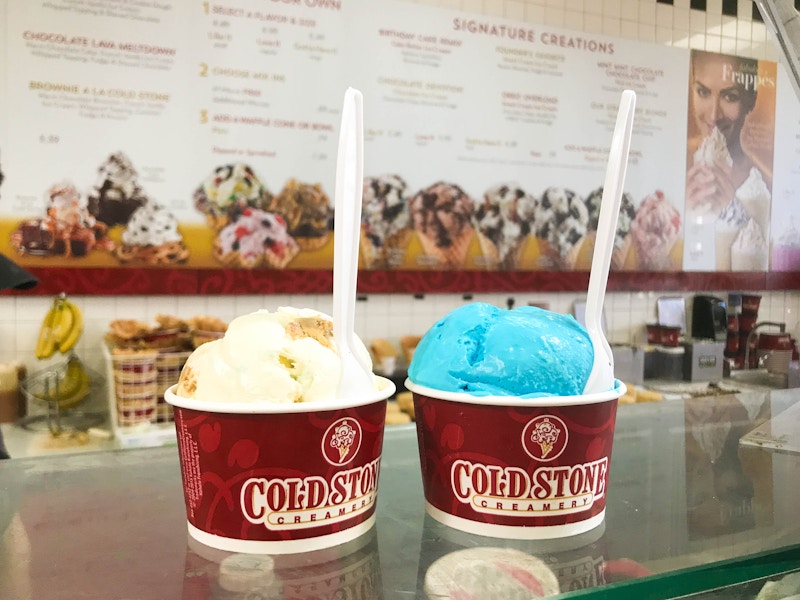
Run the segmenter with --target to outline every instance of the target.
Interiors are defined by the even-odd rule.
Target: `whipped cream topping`
[[[220,166],[201,184],[202,189],[211,203],[222,209],[232,206],[258,206],[262,199],[264,189],[259,179],[248,165],[241,163]]]
[[[767,244],[761,228],[755,220],[751,218],[737,236],[732,247],[732,251],[744,253],[752,253],[763,252],[767,249]]]
[[[644,199],[637,211],[636,216],[631,226],[631,233],[637,244],[638,251],[643,254],[642,258],[646,259],[651,256],[656,256],[672,248],[681,231],[681,219],[680,214],[665,197],[662,191],[658,190]]]
[[[624,192],[622,196],[614,243],[615,248],[621,247],[629,231],[636,212],[633,202],[632,197],[629,193]],[[592,231],[597,231],[602,200],[603,186],[592,191],[586,198],[586,203],[589,214],[588,230]]]
[[[533,221],[536,207],[536,199],[517,185],[501,184],[488,190],[484,195],[483,201],[478,205],[473,216],[473,222],[476,229],[492,241],[496,246],[501,260],[510,255],[523,241],[530,232],[530,225]]]
[[[126,229],[122,234],[122,243],[129,246],[157,246],[172,242],[182,242],[182,237],[177,228],[177,220],[171,212],[156,202],[150,201],[134,211],[129,221]]]
[[[757,200],[768,201],[771,199],[771,194],[760,172],[756,167],[752,167],[747,178],[741,186],[736,190],[736,197],[744,202],[751,201],[759,201]]]
[[[362,214],[361,221],[367,234],[374,245],[378,247],[382,246],[389,237],[395,235],[409,227],[410,219],[405,195],[407,184],[399,175],[384,175],[379,177],[365,178],[363,187],[362,202]]]
[[[735,196],[733,199],[719,215],[717,223],[717,227],[721,229],[738,230],[745,226],[750,218],[750,216],[739,199]]]
[[[700,145],[694,154],[694,163],[713,166],[718,160],[731,167],[733,162],[728,149],[726,140],[717,127],[714,127],[709,135],[703,139]]]
[[[589,220],[589,213],[583,198],[571,190],[557,187],[551,187],[546,189],[537,203],[535,212],[536,236],[546,240],[564,256],[587,234]]]
[[[137,180],[138,174],[131,160],[122,151],[111,155],[104,164],[100,166],[95,187],[97,193],[102,192],[106,197],[118,199],[128,199],[141,193]]]
[[[474,201],[459,185],[440,181],[416,193],[409,202],[409,208],[414,228],[422,234],[433,239],[436,246],[443,249],[451,248],[461,235],[472,230],[471,218],[474,211]]]
[[[89,214],[87,206],[87,199],[83,197],[73,184],[63,181],[50,187],[47,194],[48,202],[47,215],[64,227],[92,227],[95,223],[95,219]]]
[[[296,242],[287,231],[285,220],[279,215],[258,209],[245,209],[238,219],[221,230],[217,238],[223,253],[239,252],[243,258],[249,261],[258,260],[269,249],[277,250],[283,247],[296,246]]]

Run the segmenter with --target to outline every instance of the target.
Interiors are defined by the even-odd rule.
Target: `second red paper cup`
[[[625,393],[625,384],[616,380],[614,390],[591,395],[524,399],[513,397],[484,397],[438,391],[416,385],[407,380],[406,387],[413,392],[423,485],[428,515],[446,525],[473,534],[514,539],[549,539],[579,534],[595,528],[604,521],[608,478],[618,398]]]

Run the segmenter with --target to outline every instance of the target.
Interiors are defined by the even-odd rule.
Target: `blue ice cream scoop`
[[[408,374],[412,383],[442,391],[467,393],[478,396],[492,395],[537,397],[581,395],[593,365],[593,348],[588,333],[572,316],[528,306],[507,310],[485,303],[470,303],[450,312],[428,330],[415,350]]]

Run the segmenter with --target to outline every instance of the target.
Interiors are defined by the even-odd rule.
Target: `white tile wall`
[[[85,317],[85,331],[77,347],[78,354],[93,368],[100,370],[103,366],[101,345],[110,321],[116,318],[136,318],[154,324],[156,315],[161,313],[179,315],[186,318],[201,314],[212,315],[227,320],[260,308],[274,309],[283,305],[306,306],[330,313],[332,304],[330,295],[249,295],[245,296],[185,296],[121,297],[71,296],[72,300],[83,309]],[[423,333],[441,316],[468,301],[485,301],[505,308],[509,298],[513,298],[515,307],[532,303],[563,313],[572,312],[574,300],[582,298],[580,293],[506,293],[473,294],[469,300],[462,294],[429,294],[419,299],[410,294],[375,294],[366,296],[356,306],[356,331],[362,338],[383,337],[395,340],[407,333]],[[26,297],[0,296],[0,362],[21,360],[31,372],[45,367],[52,361],[36,361],[34,350],[40,324],[51,302],[51,297]],[[694,292],[644,292],[612,292],[606,297],[605,312],[609,338],[612,343],[639,343],[643,341],[644,324],[656,321],[656,299],[662,296],[685,297],[688,313]],[[800,337],[800,291],[761,292],[750,290],[763,296],[758,320],[783,322],[794,335]],[[727,290],[700,292],[727,298]]]
[[[709,0],[707,13],[689,10],[689,0],[676,0],[674,7],[653,0],[405,0],[411,4],[427,4],[600,33],[668,46],[689,47],[736,53],[776,61],[778,54],[762,23],[750,21],[751,0],[740,0],[740,19],[721,16],[721,0]],[[199,314],[209,314],[228,320],[261,307],[273,309],[281,305],[307,306],[331,312],[331,298],[326,295],[299,295],[249,296],[182,296],[114,297],[78,296],[71,298],[84,309],[86,323],[85,332],[78,346],[78,352],[93,368],[102,369],[100,346],[110,321],[116,318],[135,318],[151,322],[159,312],[189,317]],[[363,338],[380,337],[396,338],[406,333],[422,333],[443,314],[465,302],[461,294],[440,294],[418,299],[411,295],[371,295],[357,306],[357,331]],[[48,297],[26,297],[0,296],[0,361],[22,360],[31,371],[42,367],[33,356],[39,326],[52,300]],[[645,322],[654,322],[656,298],[664,292],[622,292],[608,294],[605,311],[611,342],[626,343],[639,341]],[[764,293],[760,318],[786,322],[791,332],[800,333],[800,291]],[[505,306],[508,298],[513,296],[517,306],[532,302],[548,304],[553,311],[568,312],[578,294],[552,293],[476,294],[474,298]],[[715,293],[724,298],[728,292],[721,290]],[[682,293],[688,300],[693,293]]]

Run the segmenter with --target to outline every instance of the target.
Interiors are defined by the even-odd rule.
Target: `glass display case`
[[[321,598],[426,598],[426,577],[440,558],[464,548],[509,547],[538,557],[557,576],[563,598],[756,598],[766,584],[795,576],[800,567],[800,512],[797,501],[800,455],[790,447],[740,441],[754,430],[764,431],[772,423],[785,425],[800,397],[796,389],[696,397],[619,407],[604,524],[579,536],[547,541],[504,540],[475,536],[444,527],[425,513],[414,425],[387,427],[383,455],[376,526],[367,534],[347,544],[327,550],[284,556],[235,555],[205,547],[188,538],[177,448],[171,447],[88,453],[0,461],[0,598],[134,598],[138,599]]]

